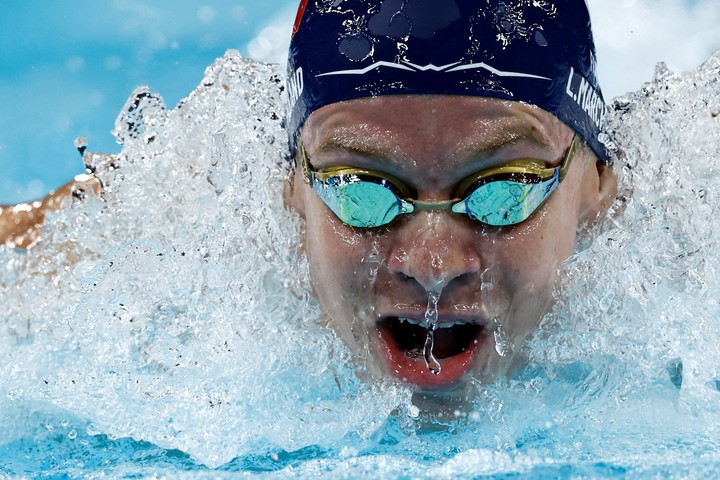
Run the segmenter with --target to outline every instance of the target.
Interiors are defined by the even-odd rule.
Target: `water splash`
[[[430,291],[428,294],[428,302],[424,320],[427,330],[427,334],[423,349],[423,356],[426,366],[432,375],[438,375],[442,372],[440,363],[435,357],[433,353],[434,341],[434,333],[437,327],[438,315],[438,304],[440,296],[440,291]]]
[[[625,154],[614,167],[623,180],[622,215],[610,217],[592,241],[567,262],[556,308],[525,346],[532,365],[517,377],[477,386],[470,424],[453,423],[448,434],[406,435],[393,411],[423,415],[410,405],[409,393],[393,383],[359,383],[348,351],[321,323],[317,304],[311,297],[306,263],[290,255],[302,224],[282,209],[281,195],[287,143],[277,114],[281,109],[277,69],[228,56],[209,68],[205,81],[178,107],[167,112],[160,100],[139,91],[117,124],[124,151],[116,157],[87,156],[85,161],[103,176],[106,200],[89,198],[49,217],[39,247],[25,254],[0,246],[0,411],[0,455],[5,473],[18,476],[184,476],[216,478],[229,471],[258,472],[273,478],[382,476],[386,477],[571,476],[604,477],[618,476],[716,478],[720,470],[719,341],[720,242],[717,153],[720,149],[720,53],[698,70],[681,75],[666,75],[614,104],[612,127]]]
[[[298,450],[314,444],[323,448],[346,437],[369,438],[400,403],[390,391],[409,398],[406,387],[382,386],[382,394],[369,392],[381,386],[358,382],[349,349],[321,324],[317,304],[309,295],[308,265],[297,252],[301,220],[283,208],[281,191],[288,175],[287,138],[281,122],[283,87],[277,67],[253,63],[232,52],[208,68],[201,85],[176,108],[167,110],[160,96],[141,88],[134,93],[116,122],[115,134],[123,145],[121,154],[109,157],[84,153],[90,171],[103,180],[105,199],[90,196],[48,216],[40,245],[24,254],[0,246],[0,366],[0,416],[28,419],[35,412],[52,425],[57,418],[73,418],[67,432],[85,432],[92,423],[92,435],[133,439],[171,450],[178,449],[205,465],[217,466],[262,450]],[[2,446],[16,438],[39,438],[32,419],[0,425],[0,458],[9,458]],[[49,445],[35,449],[45,458],[55,455]],[[79,433],[74,442],[87,439]]]

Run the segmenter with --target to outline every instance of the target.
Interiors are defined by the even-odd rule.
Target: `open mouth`
[[[449,387],[456,383],[472,368],[477,351],[485,336],[485,329],[479,323],[460,321],[442,321],[430,332],[430,326],[423,321],[404,317],[385,317],[378,322],[378,330],[388,366],[392,374],[401,380],[425,388],[435,389]],[[428,361],[429,357],[439,368],[434,368]],[[429,332],[433,341],[428,342]]]

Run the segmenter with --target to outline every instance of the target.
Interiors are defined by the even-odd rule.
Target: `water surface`
[[[91,197],[49,217],[41,243],[30,252],[0,248],[0,471],[12,476],[125,477],[168,475],[193,478],[261,474],[271,477],[394,477],[473,478],[484,475],[542,477],[613,477],[716,476],[720,470],[720,375],[718,190],[717,155],[720,145],[720,54],[696,70],[679,76],[659,66],[656,80],[639,91],[613,101],[612,139],[618,151],[622,194],[601,230],[584,237],[576,254],[563,266],[565,277],[556,307],[526,347],[531,363],[518,377],[474,386],[478,396],[469,409],[427,419],[411,401],[411,390],[397,383],[361,383],[347,348],[322,323],[318,307],[309,293],[307,262],[297,252],[301,221],[283,208],[280,193],[288,171],[283,127],[282,78],[276,67],[249,62],[231,51],[208,69],[200,85],[177,108],[167,109],[158,93],[137,89],[119,115],[114,133],[124,146],[118,157],[86,156],[105,183],[104,199]]]

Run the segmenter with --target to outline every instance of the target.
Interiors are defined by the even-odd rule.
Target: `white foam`
[[[208,69],[199,88],[173,110],[167,110],[159,96],[141,87],[133,94],[118,118],[115,134],[124,146],[117,159],[94,158],[106,186],[105,202],[92,198],[52,216],[47,221],[42,242],[28,255],[6,250],[1,252],[0,304],[9,306],[3,314],[1,385],[15,402],[76,416],[92,424],[93,432],[148,441],[164,447],[182,449],[204,464],[219,465],[262,446],[293,451],[308,445],[336,442],[350,431],[367,437],[397,404],[397,398],[372,394],[380,387],[358,383],[344,346],[319,321],[319,311],[308,295],[307,266],[297,255],[300,221],[283,208],[281,192],[287,174],[286,135],[282,127],[281,81],[275,67],[251,63],[230,52]]]

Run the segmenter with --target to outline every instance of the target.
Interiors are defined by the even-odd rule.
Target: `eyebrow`
[[[490,157],[505,148],[516,144],[522,141],[529,141],[535,145],[546,148],[553,148],[553,144],[547,136],[544,128],[540,128],[522,123],[518,125],[512,125],[513,130],[505,129],[500,129],[482,137],[476,136],[467,144],[465,148],[461,148],[451,154],[449,158],[456,158],[457,156],[476,157]]]
[[[362,137],[356,129],[344,128],[334,132],[315,149],[314,154],[339,150],[365,157],[387,158],[392,157],[405,161],[413,161],[412,157],[402,150],[390,139],[370,133]],[[487,136],[476,136],[469,142],[451,152],[447,155],[448,159],[453,159],[461,156],[478,158],[479,157],[488,157],[508,146],[512,145],[527,139],[538,146],[552,148],[552,144],[542,128],[537,128],[531,125],[521,124],[519,130],[517,125],[514,130],[502,129],[493,132]]]
[[[314,153],[329,152],[340,150],[370,158],[374,157],[381,158],[387,158],[391,156],[400,157],[401,160],[411,160],[411,158],[389,139],[377,138],[372,139],[373,135],[361,137],[356,131],[346,131],[346,128],[335,132],[318,146]]]

